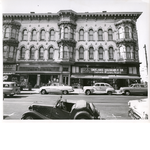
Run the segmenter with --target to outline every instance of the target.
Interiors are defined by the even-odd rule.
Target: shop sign
[[[109,74],[127,74],[127,68],[81,68],[81,73],[94,73]]]
[[[3,69],[4,73],[6,71],[15,71],[16,69],[16,65],[3,65]]]
[[[59,71],[59,67],[19,67],[19,71]]]

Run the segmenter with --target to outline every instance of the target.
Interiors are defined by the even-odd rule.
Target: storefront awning
[[[71,78],[75,78],[88,79],[140,79],[140,77],[136,76],[129,76],[121,75],[123,76],[119,75],[107,75],[109,76],[105,75],[101,76],[103,75],[71,75]]]

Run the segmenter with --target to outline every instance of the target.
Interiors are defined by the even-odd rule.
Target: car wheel
[[[86,92],[86,95],[90,95],[91,93],[90,89],[89,91],[88,89]]]
[[[108,95],[112,95],[112,91],[108,91],[107,93]]]
[[[81,116],[77,116],[75,119],[85,120],[86,119],[91,119],[89,117],[84,115],[79,115]]]
[[[65,95],[68,94],[68,91],[64,90],[66,91],[63,91],[64,96]]]
[[[46,90],[44,88],[41,92],[42,96],[44,94],[46,94]]]
[[[125,95],[129,96],[130,94],[130,92],[129,91],[125,91]]]

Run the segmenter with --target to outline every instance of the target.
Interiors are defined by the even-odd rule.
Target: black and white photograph
[[[148,150],[148,139],[145,134],[149,122],[150,111],[149,102],[149,80],[148,73],[149,51],[150,5],[149,0],[24,0],[0,0],[1,10],[1,77],[3,85],[1,91],[1,101],[2,105],[1,110],[1,122],[5,128],[3,130],[5,139],[3,150],[11,149],[11,145],[6,145],[7,142],[13,145],[15,150],[22,149],[76,149],[125,149]],[[121,139],[114,140],[116,133],[123,137],[124,131],[126,136]],[[136,136],[137,140],[132,143],[132,136]],[[15,138],[15,134],[21,137],[16,141]],[[9,132],[11,140],[7,140]],[[26,136],[21,139],[23,135],[22,131]],[[45,143],[40,144],[41,139]],[[111,145],[118,145],[112,148]],[[103,139],[103,143],[99,142]],[[19,143],[17,146],[15,142]]]

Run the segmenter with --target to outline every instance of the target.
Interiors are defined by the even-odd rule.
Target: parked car
[[[119,91],[120,94],[130,95],[131,94],[140,94],[147,95],[148,93],[148,89],[147,85],[136,83],[138,84],[132,84],[128,87],[121,87]]]
[[[132,100],[128,102],[129,109],[128,114],[131,118],[136,119],[148,119],[149,113],[149,105],[148,98],[144,99],[136,100]]]
[[[38,104],[36,105],[32,105],[29,107],[29,111],[23,114],[21,119],[100,119],[100,115],[98,111],[93,103],[89,103],[84,100],[75,100],[77,101],[67,100],[63,99],[61,95],[61,98],[57,101],[55,105],[44,105]]]
[[[16,84],[16,82],[3,82],[3,97],[10,96],[12,96],[16,94],[20,93],[20,86],[19,88]]]
[[[40,93],[42,94],[46,94],[51,93],[60,92],[64,94],[68,94],[69,92],[73,92],[74,91],[73,87],[63,84],[56,83],[52,83],[48,86],[42,86],[39,90]]]
[[[106,83],[96,83],[92,86],[85,86],[84,85],[83,90],[86,95],[95,94],[93,93],[98,94],[106,94],[110,95],[116,92],[115,91],[114,89],[110,84]]]

